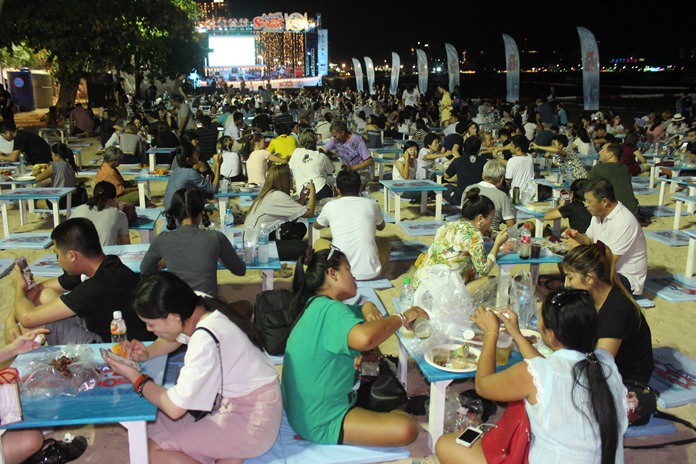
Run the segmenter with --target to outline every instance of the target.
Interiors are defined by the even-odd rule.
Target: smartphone
[[[32,272],[29,266],[25,257],[20,257],[15,260],[15,262],[19,267],[22,272],[25,281],[27,285],[27,290],[34,288],[37,284],[36,283]]]
[[[569,201],[569,192],[566,190],[561,190],[561,196],[560,194],[561,199],[565,201]]]
[[[483,431],[481,429],[473,427],[469,427],[461,433],[456,439],[456,443],[466,447],[470,447],[483,435]]]
[[[104,348],[100,348],[101,356],[106,360],[107,358],[120,363],[124,364],[133,368],[140,372],[141,368],[140,364],[130,359],[121,356],[114,353],[110,350]]]

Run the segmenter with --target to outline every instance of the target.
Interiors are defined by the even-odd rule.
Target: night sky
[[[649,58],[677,58],[680,47],[696,47],[696,0],[651,1],[591,0],[569,2],[561,1],[504,1],[498,0],[421,2],[426,6],[410,6],[416,3],[378,0],[330,0],[326,1],[306,0],[295,2],[264,0],[241,2],[227,0],[232,17],[251,17],[270,12],[307,12],[311,18],[318,12],[322,14],[322,27],[329,30],[330,58],[332,62],[347,62],[353,57],[370,56],[377,64],[389,58],[392,51],[399,53],[403,61],[418,42],[429,44],[429,58],[444,58],[444,42],[452,43],[459,52],[466,49],[473,55],[485,54],[487,60],[503,60],[502,32],[510,35],[517,41],[519,49],[535,49],[552,58],[554,50],[560,54],[573,54],[580,46],[575,26],[584,26],[593,32],[598,41],[601,58],[637,55]]]

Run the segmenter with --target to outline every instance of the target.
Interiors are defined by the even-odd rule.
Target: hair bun
[[[480,188],[476,187],[473,187],[466,192],[466,199],[467,201],[471,201],[476,200],[479,196],[480,192]]]

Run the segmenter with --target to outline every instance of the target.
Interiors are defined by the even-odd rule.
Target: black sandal
[[[81,436],[77,436],[69,443],[64,441],[60,441],[50,438],[45,440],[40,450],[25,461],[24,464],[64,464],[75,460],[81,456],[85,451],[87,447],[87,441],[85,437]]]

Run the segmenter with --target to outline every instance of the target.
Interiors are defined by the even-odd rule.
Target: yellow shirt
[[[268,151],[275,154],[280,157],[284,159],[289,159],[297,146],[297,141],[293,136],[287,135],[280,135],[271,141],[267,148]]]

